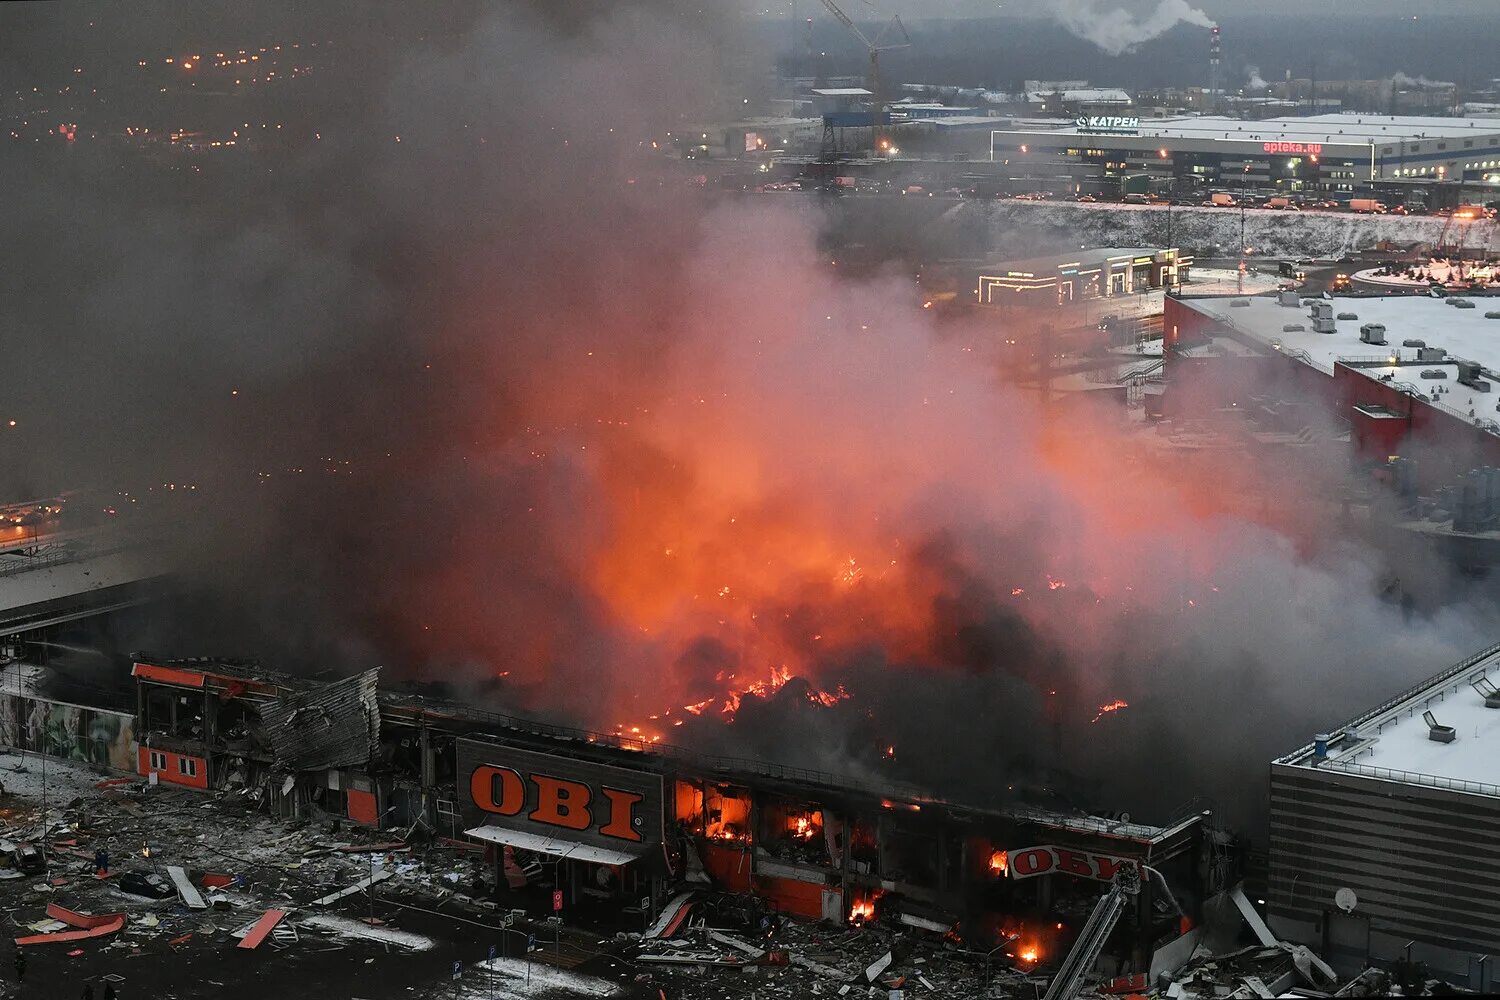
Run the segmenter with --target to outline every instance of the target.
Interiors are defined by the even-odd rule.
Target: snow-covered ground
[[[429,995],[434,1000],[449,1000],[456,997],[460,1000],[559,1000],[581,998],[618,996],[623,991],[615,984],[587,975],[534,962],[530,963],[529,982],[527,964],[524,959],[498,958],[493,960],[479,962],[465,969],[459,982],[433,990]]]
[[[56,806],[91,792],[104,777],[82,765],[35,754],[24,754],[14,750],[0,750],[0,782],[7,793],[41,801],[44,788],[50,804]]]
[[[980,244],[990,253],[1013,255],[1052,252],[1058,245],[1168,245],[1176,245],[1203,256],[1212,253],[1231,255],[1239,253],[1242,219],[1245,242],[1257,256],[1339,257],[1386,239],[1401,244],[1438,241],[1446,220],[1439,217],[1357,215],[1345,212],[1292,212],[1257,209],[1240,210],[1219,208],[1146,206],[1105,203],[1037,202],[1007,200],[965,201],[932,223],[940,239],[946,229],[957,241]],[[1487,233],[1493,249],[1499,239],[1491,225]],[[1476,232],[1471,245],[1481,241]]]
[[[1357,272],[1352,276],[1357,280],[1372,284],[1407,288],[1426,287],[1433,281],[1446,285],[1452,282],[1495,281],[1500,274],[1500,268],[1491,265],[1467,262],[1460,268],[1457,264],[1442,260],[1434,260],[1422,265],[1414,265],[1410,277],[1405,269],[1393,274],[1380,273],[1384,269],[1376,268]]]
[[[434,947],[434,941],[425,936],[384,926],[373,926],[360,920],[334,914],[314,914],[296,919],[297,926],[313,928],[331,933],[337,936],[391,945],[411,951],[426,951]]]

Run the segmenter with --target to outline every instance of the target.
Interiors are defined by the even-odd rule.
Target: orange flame
[[[1008,851],[1002,850],[996,850],[991,854],[989,862],[989,868],[992,874],[999,875],[1005,875],[1008,871]]]
[[[1117,699],[1108,703],[1099,706],[1098,714],[1090,721],[1096,723],[1107,714],[1113,713],[1125,708],[1129,707],[1129,703],[1121,699]]]

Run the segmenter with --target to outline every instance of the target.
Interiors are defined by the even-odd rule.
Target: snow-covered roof
[[[1493,145],[1500,136],[1500,122],[1491,117],[1456,118],[1404,116],[1397,117],[1346,113],[1338,113],[1304,117],[1288,116],[1249,120],[1219,116],[1186,116],[1167,118],[1141,118],[1135,131],[1111,137],[1123,141],[1134,139],[1219,143],[1224,141],[1313,143],[1328,146],[1375,146],[1377,154],[1384,156],[1388,145],[1395,156],[1395,146],[1404,145],[1406,155],[1415,152],[1410,146],[1428,140],[1463,139]],[[1042,119],[1017,123],[1017,129],[1053,133],[1059,138],[1098,134],[1078,131],[1072,121]],[[1039,96],[1034,94],[1028,96],[1034,103]],[[1460,150],[1451,150],[1454,156],[1462,155]]]
[[[1466,659],[1331,732],[1326,759],[1318,759],[1314,743],[1276,761],[1281,764],[1340,771],[1358,775],[1500,797],[1500,775],[1495,766],[1500,757],[1500,708],[1489,708],[1480,689],[1489,684],[1500,688],[1500,646],[1494,646]],[[1433,740],[1424,715],[1430,711],[1436,724],[1453,729],[1451,742]]]
[[[1164,138],[1224,138],[1272,141],[1312,142],[1325,144],[1387,142],[1463,137],[1500,131],[1493,120],[1443,117],[1369,115],[1350,113],[1337,113],[1303,117],[1287,116],[1250,121],[1218,116],[1199,116],[1141,121],[1140,134]]]
[[[1500,319],[1485,318],[1487,312],[1500,312],[1500,299],[1476,297],[1470,310],[1448,304],[1450,300],[1418,296],[1352,297],[1333,297],[1334,334],[1315,332],[1307,305],[1281,306],[1276,297],[1237,299],[1247,304],[1234,306],[1235,297],[1184,299],[1182,304],[1213,318],[1245,340],[1286,354],[1300,352],[1306,362],[1330,375],[1337,359],[1397,358],[1397,364],[1361,368],[1368,377],[1390,380],[1441,404],[1476,422],[1497,420],[1497,394],[1478,392],[1457,384],[1455,359],[1477,362],[1489,372],[1500,373]],[[1404,341],[1414,339],[1447,351],[1447,364],[1423,363],[1417,359],[1418,348],[1402,346]],[[1360,327],[1371,322],[1385,325],[1385,347],[1360,342]],[[1447,369],[1447,379],[1423,380],[1420,372],[1436,368]],[[1337,320],[1339,314],[1352,314],[1358,319]],[[1288,331],[1285,326],[1300,324],[1304,329]]]
[[[828,97],[840,97],[873,96],[873,92],[861,87],[852,87],[850,88],[815,88],[811,92],[816,95]]]
[[[1132,99],[1126,90],[1118,88],[1087,88],[1056,91],[1041,90],[1029,92],[1026,99],[1033,103],[1041,103],[1054,96],[1060,94],[1063,102],[1098,103],[1132,103]]]

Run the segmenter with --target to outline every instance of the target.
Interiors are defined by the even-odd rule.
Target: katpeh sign
[[[1081,132],[1111,134],[1134,135],[1139,133],[1140,118],[1133,116],[1128,117],[1116,116],[1079,116],[1075,121],[1076,128]]]
[[[461,812],[466,826],[490,826],[618,850],[661,843],[663,822],[663,796],[661,775],[636,770],[461,738],[457,742],[457,779]]]

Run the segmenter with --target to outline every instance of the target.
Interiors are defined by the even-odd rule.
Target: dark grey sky
[[[1212,17],[1244,17],[1257,11],[1267,14],[1326,15],[1333,17],[1347,17],[1436,14],[1447,15],[1486,15],[1500,22],[1500,4],[1492,0],[1444,0],[1436,5],[1415,4],[1408,0],[1256,0],[1252,5],[1240,0],[1201,0],[1190,4]],[[878,0],[879,8],[912,20],[927,17],[970,17],[992,15],[1048,16],[1058,5],[1057,0]],[[797,8],[799,18],[820,13],[822,5],[815,0],[796,0],[795,4],[758,3],[748,0],[750,6]],[[1094,6],[1104,9],[1123,7],[1148,10],[1155,7],[1157,0],[1096,0]],[[852,16],[859,16],[870,8],[859,0],[851,0],[846,7]]]

